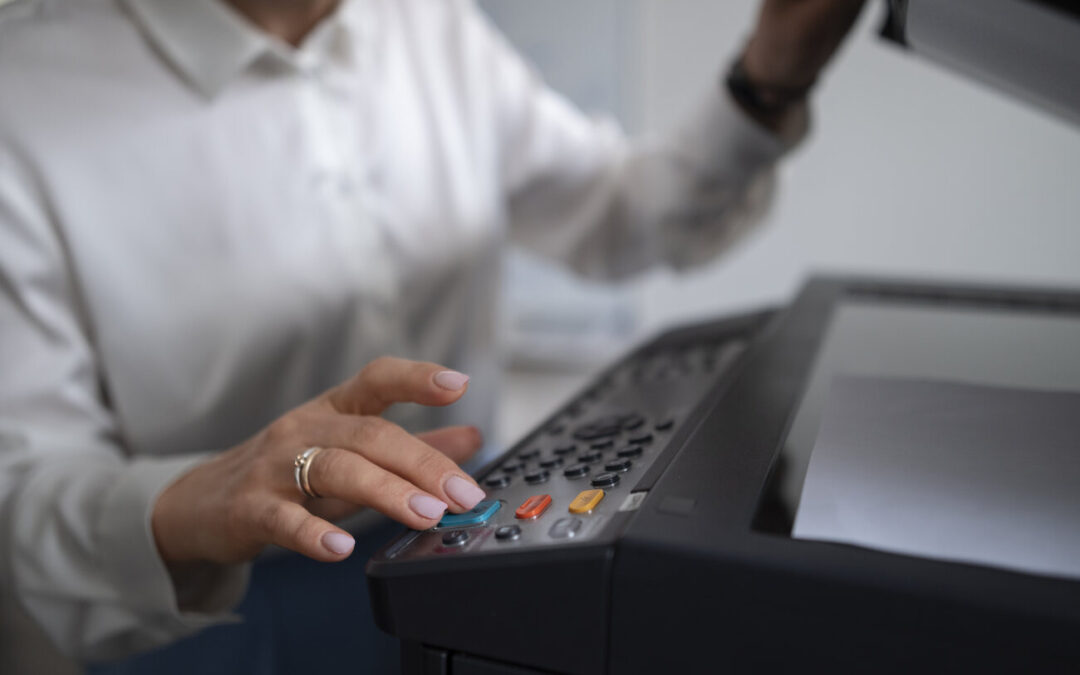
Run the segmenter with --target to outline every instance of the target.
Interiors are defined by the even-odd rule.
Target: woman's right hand
[[[276,544],[324,562],[347,558],[353,547],[352,536],[311,511],[333,517],[366,505],[415,529],[428,529],[437,523],[446,509],[456,513],[470,509],[486,495],[458,465],[481,447],[480,433],[473,427],[451,427],[415,436],[379,416],[391,404],[401,401],[440,407],[456,401],[466,392],[468,377],[438,365],[386,357],[371,362],[354,378],[282,416],[250,439],[191,469],[161,493],[155,505],[150,524],[160,553],[168,565],[195,562],[235,563],[252,559],[268,544]],[[327,499],[315,499],[300,493],[294,478],[294,460],[309,447],[324,448],[309,464],[310,488]]]

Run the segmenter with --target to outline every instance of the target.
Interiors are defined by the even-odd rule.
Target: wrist
[[[805,117],[807,95],[812,83],[799,87],[780,85],[758,79],[746,67],[746,54],[744,53],[733,62],[726,75],[724,83],[728,92],[741,109],[759,123],[773,132],[783,136],[793,125],[792,120]]]
[[[161,559],[170,567],[205,560],[201,546],[203,534],[199,522],[199,511],[207,499],[207,495],[199,495],[196,486],[200,483],[199,474],[207,466],[205,462],[197,465],[171,483],[158,495],[152,510],[150,520],[151,531]]]

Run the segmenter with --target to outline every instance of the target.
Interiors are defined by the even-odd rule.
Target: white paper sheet
[[[793,537],[839,542],[924,557],[976,563],[1040,574],[1080,578],[1080,393],[1043,391],[924,380],[838,376],[833,380],[804,483],[793,531]]]

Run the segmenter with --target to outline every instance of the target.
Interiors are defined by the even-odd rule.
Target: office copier
[[[810,280],[790,305],[670,330],[615,362],[477,476],[489,497],[467,514],[449,514],[432,531],[403,531],[368,562],[369,589],[378,625],[403,641],[403,671],[413,674],[795,672],[1080,672],[1080,292],[825,276]],[[884,34],[893,41],[1074,121],[1080,120],[1080,12],[1073,2],[1012,0],[953,2],[891,0]]]

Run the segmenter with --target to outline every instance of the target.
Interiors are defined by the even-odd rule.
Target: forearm
[[[568,135],[571,142],[553,156],[562,158],[512,195],[510,215],[515,240],[544,255],[563,260],[585,277],[619,279],[660,263],[680,268],[706,261],[738,240],[759,218],[770,202],[775,164],[802,136],[801,128],[787,138],[778,137],[740,110],[722,85],[712,84],[676,130],[660,138],[633,143],[607,127],[589,129],[584,117]],[[561,144],[565,140],[556,136],[552,142]]]
[[[735,60],[728,81],[741,107],[763,126],[782,136],[786,136],[805,124],[808,97],[861,11],[865,0],[763,0],[753,32]]]

